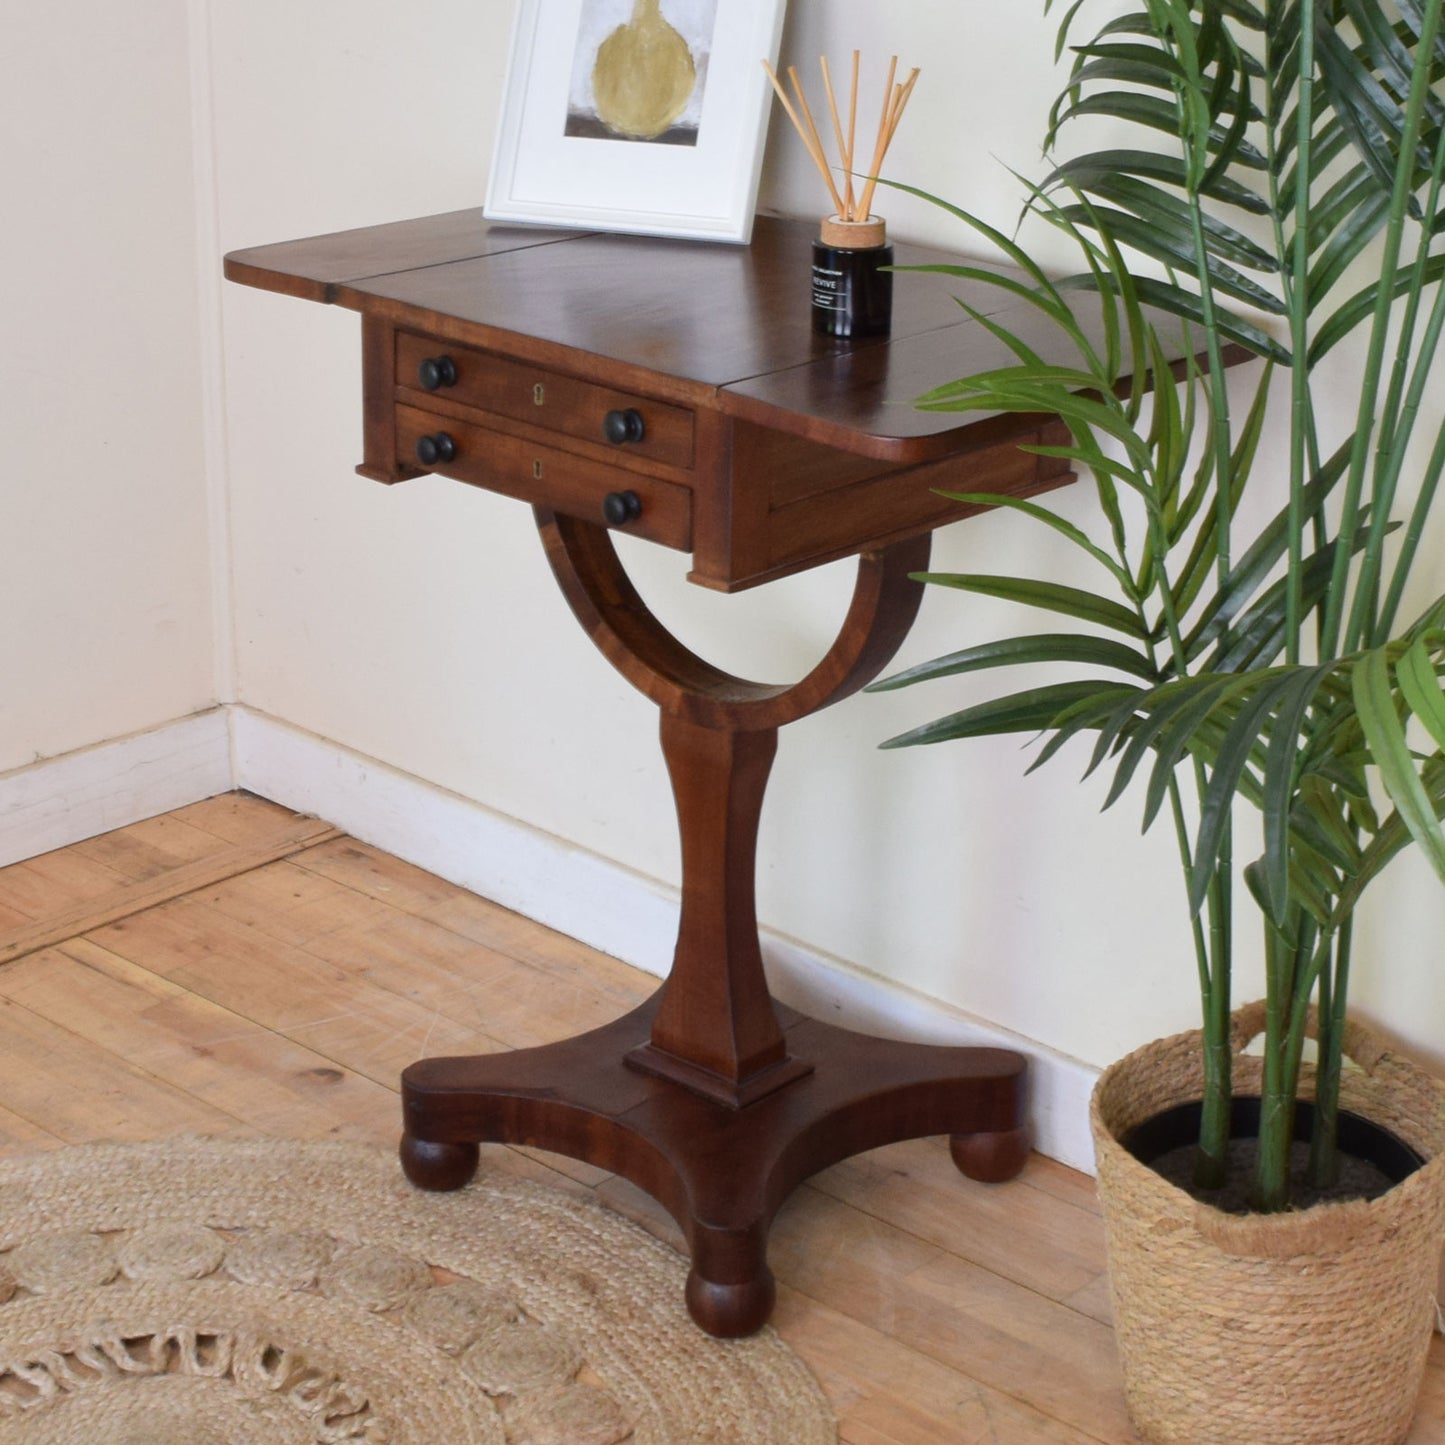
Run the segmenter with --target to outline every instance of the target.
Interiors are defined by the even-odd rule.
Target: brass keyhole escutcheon
[[[533,463],[533,475],[535,480],[541,480],[543,475],[543,462],[539,459],[535,459]]]
[[[539,407],[543,406],[545,402],[545,394],[543,384],[539,383],[534,386],[533,393],[534,404]]]

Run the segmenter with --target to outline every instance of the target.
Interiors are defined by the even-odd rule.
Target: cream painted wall
[[[512,11],[511,0],[422,0],[403,8],[373,0],[193,0],[194,70],[206,125],[202,170],[215,195],[192,194],[186,115],[181,7],[149,1],[163,25],[143,28],[91,0],[94,83],[65,82],[75,114],[59,121],[86,204],[27,159],[27,179],[65,215],[104,216],[107,246],[88,245],[90,295],[61,294],[55,236],[6,237],[52,288],[26,312],[42,342],[47,308],[74,344],[101,318],[79,366],[107,406],[105,428],[81,432],[84,462],[49,463],[52,420],[67,434],[96,400],[56,402],[45,378],[64,348],[36,349],[25,396],[42,427],[21,426],[22,478],[63,475],[71,485],[37,492],[17,513],[36,520],[13,604],[48,587],[52,606],[72,609],[0,672],[41,689],[23,708],[12,762],[185,710],[229,686],[229,629],[219,632],[217,684],[208,675],[201,419],[193,235],[213,208],[217,245],[201,257],[201,296],[213,294],[221,250],[477,204],[484,191]],[[230,526],[219,579],[233,590],[234,690],[240,700],[660,879],[676,881],[677,856],[653,713],[590,648],[553,586],[524,507],[432,478],[387,490],[351,473],[360,452],[358,322],[353,316],[229,285],[219,291],[221,349],[207,360],[224,400],[225,455],[210,478]],[[1078,757],[1024,779],[1025,755],[1011,741],[883,755],[878,741],[970,694],[861,696],[785,730],[764,819],[758,899],[763,922],[844,960],[1095,1064],[1195,1018],[1190,962],[1168,840],[1138,838],[1132,804],[1098,818],[1099,789],[1073,787]],[[1002,8],[964,0],[792,0],[784,56],[810,66],[818,53],[899,54],[926,67],[894,156],[894,172],[1011,226],[1019,193],[1005,166],[1033,169],[1040,118],[1052,94],[1052,28],[1030,3]],[[842,565],[729,599],[686,585],[678,557],[638,546],[629,551],[641,588],[689,640],[724,663],[780,678],[798,674],[828,645],[847,598],[850,572]],[[1407,1037],[1428,1045],[1443,1003],[1431,956],[1445,909],[1428,879],[1400,876],[1404,925],[1370,934],[1406,954],[1407,989],[1360,984],[1367,1004]],[[942,567],[1037,565],[1063,576],[1075,565],[1008,517],[985,517],[941,534],[935,558]],[[915,661],[1012,625],[1003,609],[934,593],[899,662]],[[790,214],[815,213],[817,180],[781,126],[769,144],[762,204]],[[895,195],[885,205],[895,234],[966,245],[945,218]],[[62,582],[50,585],[38,554],[76,539],[76,517],[95,516]],[[145,632],[140,672],[153,690],[116,678],[116,648]],[[6,134],[30,133],[45,86],[22,76],[23,104]],[[134,317],[156,316],[140,280],[165,299],[136,365]],[[111,493],[101,460],[146,456]],[[117,53],[141,85],[111,94]],[[103,616],[73,593],[91,586],[114,603]],[[112,586],[116,537],[131,563]],[[173,627],[169,656],[152,633],[162,619]],[[175,446],[145,450],[166,420]],[[1082,489],[1064,504],[1084,518],[1090,505]],[[74,667],[52,665],[63,645],[75,649]],[[29,22],[39,44],[59,26]],[[164,267],[148,248],[167,237]]]
[[[0,435],[6,467],[0,493],[0,680],[0,771],[163,722],[209,704],[214,699],[206,490],[203,460],[190,67],[184,0],[143,0],[139,4],[72,7],[9,6],[0,31],[0,191],[7,203],[0,239],[3,315],[0,334]]]
[[[240,696],[257,706],[664,880],[676,880],[676,847],[651,707],[631,692],[584,640],[551,583],[525,508],[435,479],[384,489],[351,475],[359,445],[357,319],[230,287],[224,305]],[[1183,941],[1167,854],[1139,843],[1129,814],[1094,818],[1097,797],[1063,784],[1069,763],[1025,782],[1018,747],[1006,743],[922,754],[879,754],[876,743],[922,716],[932,699],[861,697],[785,731],[764,818],[758,904],[765,923],[856,964],[1095,1063],[1193,1016],[1188,968],[1136,971],[1137,939],[1162,934]],[[512,7],[431,2],[398,14],[379,4],[215,5],[213,9],[217,167],[224,248],[477,203],[483,194]],[[897,51],[927,68],[897,147],[898,173],[1012,222],[1018,191],[1003,167],[1034,164],[1038,117],[1050,96],[1051,27],[1038,17],[979,4],[792,0],[785,56]],[[686,586],[679,558],[641,546],[630,553],[642,589],[692,642],[723,662],[781,678],[801,672],[828,644],[846,602],[851,572],[841,565],[731,599]],[[1006,621],[986,607],[930,596],[906,657],[916,660]],[[940,537],[938,559],[951,567],[1038,549],[1039,539],[992,517]],[[792,214],[817,210],[816,185],[784,131],[773,132],[762,204]],[[958,239],[920,206],[889,197],[895,233]]]

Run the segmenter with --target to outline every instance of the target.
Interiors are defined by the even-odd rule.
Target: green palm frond
[[[1059,231],[1081,256],[1075,275],[1048,278],[1020,242],[957,208],[949,209],[1016,266],[979,293],[990,267],[959,269],[969,314],[1011,352],[1015,364],[943,382],[920,401],[930,409],[1051,414],[1065,422],[1069,440],[1037,448],[1093,480],[1098,524],[1059,514],[1046,499],[1000,502],[1089,558],[1098,585],[970,573],[932,574],[928,581],[1061,616],[1074,631],[1029,633],[963,647],[878,685],[897,688],[1011,667],[1046,670],[1027,685],[946,714],[892,740],[889,747],[1008,732],[1035,738],[1035,768],[1090,735],[1086,774],[1108,774],[1105,808],[1142,786],[1144,829],[1168,814],[1177,837],[1208,1034],[1227,1025],[1235,808],[1259,812],[1264,851],[1239,871],[1266,928],[1276,1061],[1298,1059],[1306,1006],[1317,987],[1322,1010],[1340,1018],[1349,967],[1351,915],[1365,889],[1407,844],[1419,846],[1445,880],[1445,598],[1398,636],[1393,630],[1445,469],[1445,422],[1422,438],[1445,319],[1445,0],[1147,0],[1086,30],[1091,0],[1058,5],[1067,78],[1048,115],[1045,180],[1025,185],[1025,215]],[[1315,366],[1346,344],[1356,348],[1357,410],[1344,416],[1315,396]],[[1224,369],[1244,353],[1267,360],[1243,415],[1235,417]],[[1262,1202],[1282,1208],[1283,1172],[1261,1165]],[[1067,150],[1075,135],[1104,118],[1110,145]],[[1203,1153],[1222,1156],[1224,1115],[1211,1111]],[[1322,1041],[1324,1078],[1337,1068],[1338,1030]],[[1287,459],[1263,462],[1270,431],[1284,435]],[[1413,478],[1419,485],[1404,517],[1396,499]],[[1205,1096],[1227,1096],[1229,1082],[1211,1074]],[[1317,1111],[1327,1160],[1331,1105]],[[1040,340],[1039,317],[1057,329],[1057,347]],[[1092,675],[1056,682],[1060,664]],[[1260,1141],[1262,1161],[1288,1141]]]

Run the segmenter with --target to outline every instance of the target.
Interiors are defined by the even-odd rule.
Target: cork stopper
[[[819,239],[824,245],[840,249],[870,249],[884,246],[886,238],[886,224],[883,218],[870,215],[866,220],[846,221],[835,215],[822,219]]]

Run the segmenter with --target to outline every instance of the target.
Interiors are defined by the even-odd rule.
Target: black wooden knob
[[[613,410],[606,413],[603,424],[604,435],[609,442],[615,445],[640,442],[644,438],[645,428],[644,420],[640,412],[632,407],[624,410]]]
[[[633,490],[609,493],[604,499],[603,507],[604,517],[608,524],[616,526],[624,525],[640,517],[642,510],[642,501]]]
[[[450,356],[443,355],[424,359],[418,366],[418,375],[421,386],[428,391],[434,391],[440,388],[453,386],[457,383],[458,375],[456,364]]]
[[[454,439],[444,431],[420,437],[416,444],[416,456],[423,465],[429,467],[452,461],[456,455],[456,445]]]

